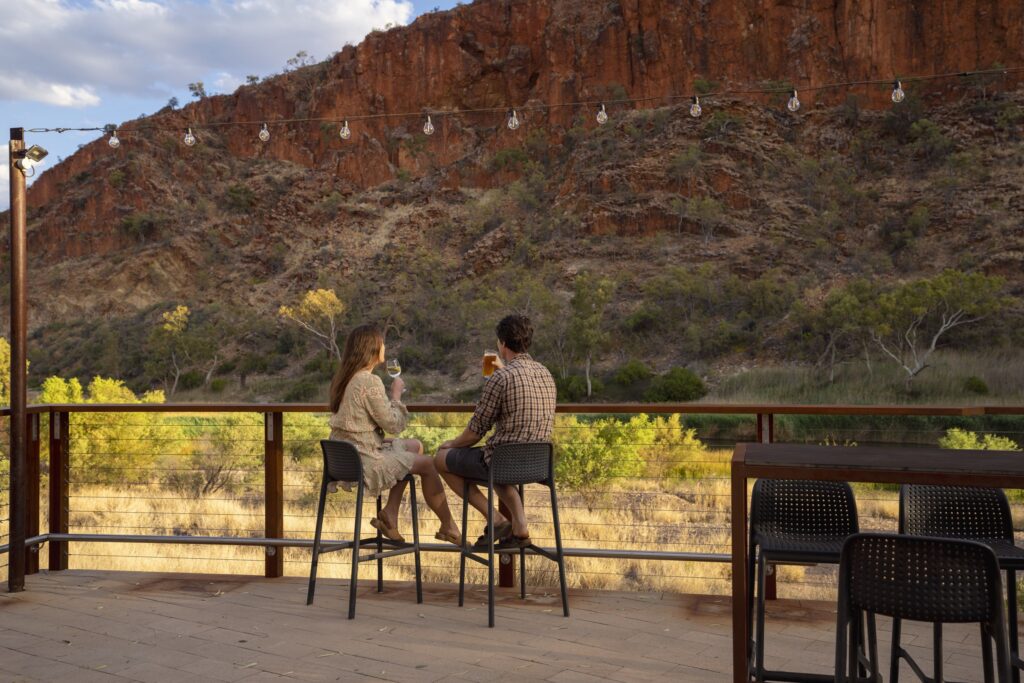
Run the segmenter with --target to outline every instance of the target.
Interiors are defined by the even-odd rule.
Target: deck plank
[[[305,606],[305,581],[297,578],[272,579],[238,576],[172,575],[74,570],[30,576],[26,592],[0,595],[0,681],[73,680],[77,683],[140,681],[213,681],[255,683],[262,681],[400,681],[412,683],[440,681],[588,683],[596,681],[727,681],[731,676],[731,610],[728,597],[573,590],[570,598],[573,617],[563,619],[558,595],[538,586],[523,602],[515,590],[499,589],[495,629],[487,629],[486,590],[469,586],[465,608],[458,608],[456,586],[425,585],[424,604],[416,604],[411,583],[388,583],[383,594],[376,593],[373,580],[360,584],[356,620],[346,620],[347,583],[335,580],[320,580],[315,605]],[[811,601],[779,601],[769,604],[768,665],[828,670],[834,641],[835,606]],[[976,626],[948,626],[944,631],[949,669],[966,680],[981,679]],[[906,624],[904,642],[927,662],[930,658],[928,627]],[[879,641],[887,655],[889,622],[879,620]]]

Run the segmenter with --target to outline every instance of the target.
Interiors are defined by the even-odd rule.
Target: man
[[[496,327],[499,358],[496,369],[484,387],[481,398],[467,427],[457,438],[442,443],[435,458],[437,470],[452,489],[461,497],[465,478],[487,481],[489,464],[494,447],[502,444],[551,441],[556,401],[556,387],[550,372],[527,353],[532,341],[533,329],[529,318],[519,315],[510,315],[501,320]],[[531,543],[523,504],[514,485],[495,486],[495,492],[510,512],[511,520],[496,512],[494,518],[495,539],[499,547],[524,547]],[[486,517],[487,513],[487,499],[476,486],[470,486],[468,502]],[[474,447],[493,426],[495,431],[483,448]],[[477,542],[478,546],[488,545],[486,531]]]

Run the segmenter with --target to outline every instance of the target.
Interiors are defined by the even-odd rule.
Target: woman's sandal
[[[383,536],[392,541],[404,543],[405,539],[401,534],[396,527],[388,527],[386,521],[379,515],[370,520],[370,525],[381,532]]]
[[[463,541],[460,535],[441,530],[434,534],[435,539],[452,543],[457,546],[461,546]]]

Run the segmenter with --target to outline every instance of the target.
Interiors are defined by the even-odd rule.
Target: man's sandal
[[[512,524],[508,521],[503,522],[503,523],[495,525],[494,530],[496,539],[496,543],[501,543],[499,542],[512,533]],[[490,543],[485,529],[485,533],[480,535],[473,547],[478,548],[485,548]]]

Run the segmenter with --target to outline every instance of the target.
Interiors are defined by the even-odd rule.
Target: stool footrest
[[[359,556],[359,562],[363,562],[398,556],[411,553],[418,549],[412,544],[396,549],[379,552]]]
[[[775,671],[765,670],[762,675],[765,681],[777,681],[787,683],[833,683],[835,680],[835,676],[831,675],[800,672],[780,671]]]

